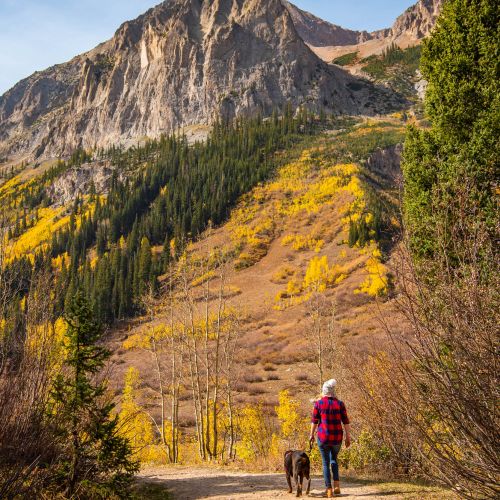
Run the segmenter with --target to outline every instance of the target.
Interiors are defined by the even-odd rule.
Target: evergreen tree
[[[54,404],[53,415],[61,441],[65,446],[65,454],[60,458],[59,471],[61,484],[67,496],[72,498],[78,486],[84,483],[90,491],[94,490],[94,496],[106,498],[109,492],[123,492],[138,466],[131,458],[131,449],[128,442],[117,434],[118,417],[111,415],[115,404],[105,401],[106,383],[96,382],[95,378],[110,355],[105,348],[97,345],[101,335],[101,331],[83,293],[79,291],[71,301],[65,316],[67,327],[64,343],[67,354],[65,363],[66,369],[57,378],[54,384],[53,397]]]
[[[498,403],[500,396],[498,387],[499,317],[498,229],[500,225],[498,206],[500,107],[500,64],[499,49],[500,3],[496,0],[449,0],[444,3],[442,14],[429,40],[424,43],[422,55],[422,72],[428,83],[426,110],[431,123],[431,129],[411,128],[405,144],[403,169],[405,178],[404,209],[405,224],[410,245],[410,256],[404,281],[405,309],[413,327],[414,338],[411,349],[413,362],[405,365],[407,385],[391,403],[400,405],[403,424],[415,438],[417,454],[424,448],[430,451],[423,457],[429,461],[427,473],[453,488],[464,498],[498,498],[500,490],[496,479],[499,475],[498,446]],[[405,414],[405,404],[413,410]]]
[[[498,170],[500,150],[498,139],[500,135],[500,67],[498,27],[500,23],[500,4],[494,0],[451,0],[446,2],[433,35],[423,44],[421,70],[428,83],[426,98],[426,111],[432,125],[430,131],[411,127],[405,144],[403,167],[405,179],[404,213],[407,226],[412,238],[412,250],[416,256],[431,258],[436,249],[446,238],[447,229],[453,225],[451,207],[464,201],[464,196],[481,209],[479,215],[475,208],[472,217],[484,218],[493,232],[496,221],[495,191],[498,185]],[[438,230],[443,235],[440,242],[435,237]],[[463,206],[464,211],[471,209]]]
[[[139,287],[138,292],[139,296],[145,293],[151,281],[152,271],[152,260],[151,247],[148,239],[144,237],[141,242],[141,245],[138,258],[138,285]]]

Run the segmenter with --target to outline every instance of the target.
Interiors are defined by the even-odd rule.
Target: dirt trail
[[[284,474],[254,474],[232,471],[213,469],[176,467],[169,468],[146,469],[139,476],[142,480],[155,484],[165,485],[175,500],[194,500],[207,498],[217,500],[235,500],[254,499],[264,500],[280,498],[295,498],[295,495],[289,494],[286,490],[286,482]],[[405,498],[397,492],[382,492],[371,486],[344,482],[342,486],[342,495],[335,498],[349,498],[389,499]],[[315,477],[312,481],[310,498],[322,498],[324,490],[324,484],[321,478]]]

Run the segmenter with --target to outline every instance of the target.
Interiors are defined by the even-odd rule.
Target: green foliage
[[[350,448],[342,450],[339,456],[339,464],[347,469],[351,468],[361,470],[370,467],[378,467],[388,461],[390,457],[390,450],[385,445],[375,438],[373,434],[367,430],[363,430],[351,446]]]
[[[421,66],[424,78],[429,82],[426,98],[426,110],[432,125],[431,130],[420,130],[411,126],[406,140],[403,165],[405,180],[404,213],[414,253],[419,256],[432,257],[436,247],[446,241],[448,229],[457,210],[467,213],[471,206],[481,207],[468,215],[478,221],[482,219],[493,232],[497,220],[496,191],[498,183],[500,121],[500,63],[498,30],[500,5],[494,0],[453,0],[445,3],[442,15],[432,36],[424,43]],[[468,201],[458,195],[466,189]]]
[[[126,176],[113,175],[107,197],[97,196],[94,188],[87,200],[75,199],[68,222],[53,232],[49,248],[39,251],[31,270],[25,269],[28,284],[34,267],[50,266],[50,261],[67,254],[69,258],[56,278],[54,317],[60,317],[77,288],[82,288],[91,302],[98,320],[108,324],[141,311],[141,294],[151,288],[156,291],[158,278],[164,271],[168,260],[179,255],[186,242],[199,236],[209,223],[217,225],[223,222],[241,195],[270,176],[278,162],[275,152],[289,147],[317,129],[317,120],[306,111],[301,111],[294,117],[291,107],[287,107],[280,118],[276,112],[268,121],[261,117],[216,123],[206,142],[189,145],[185,137],[175,135],[148,142],[140,147],[133,147],[126,151],[116,147],[90,152],[77,151],[67,163],[62,162],[45,176],[39,188],[34,184],[22,188],[22,204],[24,211],[37,203],[49,203],[48,185],[53,177],[59,175],[71,166],[92,160],[108,161]],[[10,235],[17,238],[31,223],[22,211]],[[11,267],[24,267],[23,255]]]
[[[352,64],[357,61],[358,57],[358,52],[356,51],[357,52],[353,52],[345,54],[334,59],[331,63],[342,66],[347,66]]]
[[[394,66],[399,65],[406,73],[413,74],[419,67],[421,51],[421,46],[410,47],[406,49],[400,49],[397,45],[393,44],[384,51],[381,56],[372,55],[360,61],[364,64],[363,70],[375,79],[380,80],[387,79],[390,75],[390,71]]]
[[[417,79],[416,72],[419,67],[419,63],[421,50],[421,46],[411,47],[405,49],[401,49],[395,45],[392,45],[379,56],[373,55],[361,61],[363,71],[376,81],[385,83],[396,92],[409,99],[414,101],[418,101],[415,85]]]
[[[115,405],[107,401],[105,396],[106,384],[96,380],[110,354],[105,348],[97,345],[102,333],[82,292],[78,292],[70,303],[66,315],[67,329],[64,341],[66,352],[65,369],[54,381],[52,416],[56,426],[55,431],[59,438],[63,449],[62,455],[58,458],[58,475],[61,488],[68,497],[81,496],[77,491],[83,490],[88,497],[107,498],[110,493],[119,493],[123,495],[137,467],[131,458],[132,452],[128,441],[118,434],[118,416],[111,416]]]

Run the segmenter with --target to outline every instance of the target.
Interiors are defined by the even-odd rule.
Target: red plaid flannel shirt
[[[324,444],[333,445],[341,444],[343,439],[343,429],[342,424],[349,424],[349,420],[344,403],[336,398],[330,397],[324,397],[315,403],[312,418],[312,423],[319,424],[317,433],[319,441]]]

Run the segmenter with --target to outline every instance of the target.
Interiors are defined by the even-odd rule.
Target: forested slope
[[[312,133],[319,125],[312,117],[304,113],[294,120],[289,109],[283,118],[241,120],[230,124],[217,124],[206,142],[189,146],[184,137],[165,137],[125,151],[117,148],[75,153],[69,161],[60,161],[40,177],[23,182],[22,174],[18,174],[0,186],[0,196],[6,209],[4,214],[6,261],[19,286],[19,300],[28,293],[30,277],[34,269],[44,269],[54,276],[56,295],[53,314],[55,319],[63,313],[66,297],[72,296],[77,288],[82,287],[93,304],[98,320],[108,324],[140,311],[140,297],[148,287],[157,287],[157,276],[162,274],[169,259],[178,255],[187,241],[197,237],[209,222],[218,225],[224,220],[240,195],[270,175],[276,163],[273,153]],[[61,204],[60,194],[54,187],[61,179],[90,165],[98,169],[101,164],[107,165],[109,172],[99,192],[93,177],[87,184],[87,189],[82,192],[76,189],[75,182],[70,180],[68,189],[74,193],[72,203]]]

